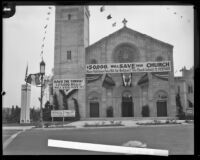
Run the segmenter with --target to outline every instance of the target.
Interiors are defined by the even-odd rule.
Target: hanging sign
[[[53,82],[53,89],[84,89],[85,83],[83,79],[54,79]]]
[[[51,117],[75,117],[75,110],[52,110],[51,113]]]
[[[160,61],[158,62],[146,62],[128,63],[118,63],[100,64],[90,64],[86,65],[86,73],[89,74],[96,74],[113,73],[124,73],[141,72],[166,72],[171,71],[171,66],[170,61]]]

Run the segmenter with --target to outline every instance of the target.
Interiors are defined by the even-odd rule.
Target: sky
[[[41,54],[42,46],[44,43],[43,52],[43,58],[46,64],[46,75],[52,75],[52,69],[54,66],[54,49],[55,15],[55,9],[54,5],[50,10],[48,6],[16,6],[16,14],[12,17],[7,19],[3,19],[3,79],[3,89],[6,93],[3,97],[3,107],[9,107],[17,105],[20,107],[21,103],[21,85],[24,84],[25,73],[27,64],[28,64],[28,73],[39,73],[39,64],[41,61]],[[106,6],[104,11],[100,13],[100,6],[89,6],[90,14],[90,44],[91,44],[112,33],[124,27],[122,21],[125,17],[127,21],[127,27],[170,44],[174,46],[173,52],[175,76],[181,76],[180,70],[184,65],[188,69],[194,65],[194,37],[193,6],[169,6],[171,5],[143,6],[138,5],[136,6],[129,5],[127,6]],[[40,95],[40,87],[31,86],[31,102],[30,107],[38,108],[40,104],[38,98]],[[44,94],[44,102],[48,99],[48,95]],[[106,17],[111,14],[112,18],[108,20]],[[116,22],[115,28],[111,25]]]

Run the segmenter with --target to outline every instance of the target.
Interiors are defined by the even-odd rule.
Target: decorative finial
[[[124,25],[125,28],[126,26],[127,20],[124,18],[122,22]]]

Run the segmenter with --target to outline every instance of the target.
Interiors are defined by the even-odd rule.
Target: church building
[[[52,95],[56,95],[60,109],[67,107],[67,109],[74,109],[73,98],[77,100],[81,119],[116,117],[176,117],[175,89],[173,59],[173,46],[132,29],[127,26],[128,24],[126,19],[123,20],[123,27],[115,32],[105,37],[93,44],[89,45],[89,20],[90,14],[88,6],[56,6],[55,13],[55,40],[54,63],[54,73],[53,78],[54,80],[65,79],[84,79],[85,84],[84,89],[53,90]],[[142,62],[156,62],[159,61],[171,61],[171,71],[165,72],[144,72],[116,73],[86,74],[86,65],[91,64],[133,63]],[[150,112],[143,114],[144,108]]]

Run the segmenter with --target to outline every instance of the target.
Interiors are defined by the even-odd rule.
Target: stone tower
[[[31,86],[27,84],[28,85],[24,84],[26,85],[22,85],[21,88],[21,108],[20,119],[20,123],[30,123],[30,98],[31,90]]]
[[[55,6],[55,41],[54,64],[54,79],[85,79],[85,49],[89,44],[89,18],[90,14],[89,13],[88,6]],[[80,110],[81,117],[85,117],[84,109],[85,107],[85,89],[80,89],[75,93],[75,98],[77,98]],[[56,91],[52,91],[57,94],[60,110],[63,106],[62,96],[57,89]]]

